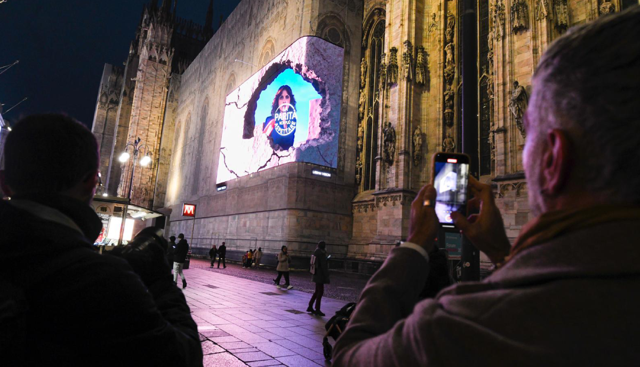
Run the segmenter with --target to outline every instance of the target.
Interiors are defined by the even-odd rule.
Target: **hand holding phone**
[[[434,154],[432,161],[433,165],[432,167],[433,185],[436,191],[436,195],[435,210],[439,221],[442,226],[448,228],[454,228],[451,213],[455,212],[459,212],[464,215],[466,211],[468,196],[467,192],[469,179],[470,157],[465,154],[439,152]]]

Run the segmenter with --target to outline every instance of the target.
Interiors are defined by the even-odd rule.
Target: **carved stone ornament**
[[[538,0],[538,2],[535,11],[535,18],[537,21],[541,21],[546,19],[550,16],[550,11],[549,0]]]
[[[614,13],[616,11],[615,6],[612,2],[607,0],[603,0],[599,8],[600,16]]]
[[[515,0],[511,7],[511,19],[512,29],[513,33],[517,33],[529,29],[529,19],[528,6],[526,0]]]
[[[506,17],[505,12],[505,7],[502,0],[497,0],[494,6],[493,18],[494,20],[494,35],[497,39],[501,39],[504,37],[505,21]]]
[[[523,138],[526,137],[526,133],[524,129],[523,121],[523,117],[528,105],[528,95],[525,88],[523,86],[519,85],[518,81],[514,81],[513,88],[510,99],[509,104],[509,109],[515,120],[517,128],[521,133]]]
[[[569,12],[567,2],[567,0],[553,0],[554,4],[553,8],[554,12],[554,25],[556,29],[561,33],[567,30],[569,23]]]
[[[390,50],[390,58],[389,63],[387,67],[387,81],[389,85],[398,84],[398,68],[399,70],[398,64],[397,53],[398,51],[396,47],[392,47]]]
[[[411,81],[413,73],[413,47],[410,41],[406,40],[403,44],[404,45],[403,60],[404,79],[408,81]]]
[[[454,139],[452,138],[450,133],[448,133],[447,137],[443,140],[442,147],[442,151],[450,153],[455,151],[456,145]]]
[[[426,59],[427,57],[426,52],[423,46],[419,46],[417,49],[416,76],[415,80],[417,85],[423,86],[426,84],[427,72],[427,63]]]
[[[360,93],[359,102],[359,120],[361,120],[364,118],[366,105],[366,98],[365,91],[364,89],[360,89],[359,95]]]
[[[366,84],[367,69],[368,67],[364,57],[363,59],[362,57],[360,68],[361,70],[360,79],[360,88],[365,88]]]
[[[360,184],[362,180],[362,170],[363,166],[362,161],[360,155],[358,155],[356,163],[356,174],[355,176],[356,180],[356,184]]]
[[[451,127],[453,126],[454,110],[453,111],[455,93],[452,86],[449,86],[444,93],[444,101],[445,105],[444,116],[446,126]]]
[[[432,17],[428,27],[428,32],[431,33],[438,29],[437,28],[436,13],[432,13]]]
[[[454,15],[450,13],[447,17],[447,22],[445,34],[445,39],[446,43],[450,43],[453,42],[455,33],[455,17]]]
[[[413,160],[414,166],[418,167],[422,159],[422,154],[421,154],[423,142],[422,133],[420,127],[416,127],[416,128],[413,133],[412,141],[413,145]]]
[[[386,58],[386,54],[383,53],[381,56],[380,66],[379,74],[380,72],[380,88],[381,90],[385,90],[387,81],[387,71]]]
[[[392,127],[391,122],[388,122],[386,127],[383,130],[383,144],[384,142],[383,151],[383,159],[387,164],[391,166],[393,164],[395,155],[396,136],[395,129]]]

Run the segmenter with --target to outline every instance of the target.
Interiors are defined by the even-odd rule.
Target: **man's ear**
[[[98,175],[98,171],[97,171],[87,173],[80,183],[79,188],[81,192],[80,193],[83,199],[87,199],[92,200],[95,193],[96,188],[99,182]]]
[[[5,174],[5,170],[0,170],[0,188],[2,191],[5,197],[9,197],[13,195],[13,191],[10,188],[6,182]]]
[[[565,131],[558,129],[551,129],[547,135],[547,146],[543,155],[543,174],[546,180],[545,188],[548,194],[554,196],[563,191],[569,179],[571,173],[573,157],[571,147],[571,143]]]

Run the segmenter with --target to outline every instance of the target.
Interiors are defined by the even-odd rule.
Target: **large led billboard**
[[[342,48],[316,37],[304,37],[299,39],[227,96],[224,117],[223,130],[216,183],[220,183],[290,162],[305,162],[337,168],[338,141],[342,92],[342,73],[344,52]]]

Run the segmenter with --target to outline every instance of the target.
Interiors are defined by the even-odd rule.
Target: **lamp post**
[[[128,206],[131,202],[132,187],[136,164],[136,161],[139,154],[140,150],[144,150],[146,153],[143,158],[141,158],[139,163],[142,167],[146,167],[152,161],[147,148],[144,144],[140,144],[141,140],[138,136],[133,143],[128,143],[125,147],[124,151],[119,157],[119,161],[122,163],[126,163],[129,159],[131,157],[127,149],[131,146],[133,150],[133,158],[131,171],[128,190],[127,195],[128,202],[124,209],[123,214],[118,245],[121,245],[124,235],[127,211],[128,211]]]

